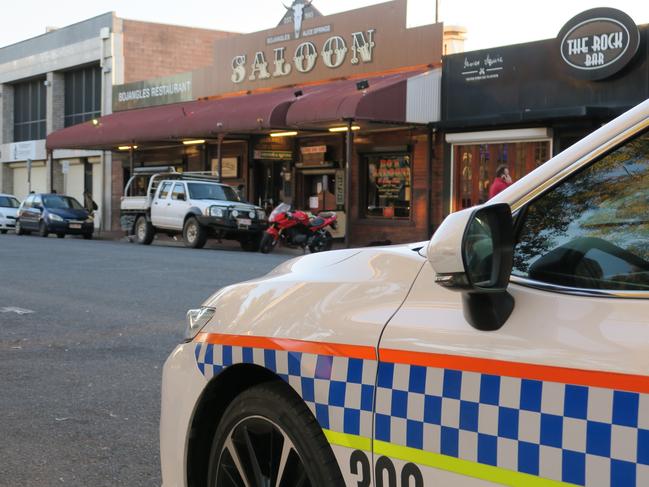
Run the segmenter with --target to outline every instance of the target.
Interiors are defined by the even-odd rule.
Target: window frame
[[[359,153],[361,161],[361,166],[362,182],[360,186],[361,190],[359,193],[360,198],[359,205],[361,219],[365,220],[381,222],[414,222],[414,208],[413,204],[414,198],[414,154],[411,146],[408,146],[406,150],[380,151],[371,151]],[[369,170],[370,158],[374,157],[379,158],[383,157],[387,158],[392,157],[401,157],[405,156],[409,158],[410,179],[410,202],[409,213],[407,217],[388,217],[380,215],[372,215],[368,214],[369,174]]]
[[[644,120],[621,132],[612,137],[606,142],[597,147],[532,190],[515,202],[510,203],[514,220],[514,232],[516,244],[528,207],[574,175],[600,161],[622,146],[645,133],[649,134],[649,117]],[[607,290],[564,286],[510,274],[510,283],[549,292],[579,296],[584,297],[630,299],[649,299],[649,291],[635,290]]]
[[[173,186],[171,192],[171,199],[174,201],[187,201],[187,188],[186,188],[184,183],[180,182],[176,182]],[[182,193],[184,196],[185,194],[185,199],[181,200],[177,198],[177,195]],[[180,192],[176,192],[176,187],[179,187],[183,190]]]
[[[169,198],[171,194],[171,190],[173,189],[173,182],[167,181],[163,181],[159,186],[156,198],[159,200],[165,200]],[[168,188],[164,197],[162,197],[162,194],[166,185]]]

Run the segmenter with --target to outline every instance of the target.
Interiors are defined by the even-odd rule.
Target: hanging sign
[[[594,80],[604,79],[613,75],[625,67],[635,55],[639,46],[639,30],[634,21],[625,13],[619,10],[611,8],[596,8],[581,13],[571,19],[559,32],[560,52],[562,59],[576,76],[583,79]]]

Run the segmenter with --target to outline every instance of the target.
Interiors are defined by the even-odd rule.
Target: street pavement
[[[120,241],[90,241],[69,237],[62,239],[0,234],[0,486],[160,486],[158,433],[161,373],[164,360],[183,335],[185,310],[199,305],[221,286],[263,275],[282,262],[302,252],[285,251],[268,255],[240,252],[236,246],[212,244],[209,249],[191,251],[168,239],[147,247]]]

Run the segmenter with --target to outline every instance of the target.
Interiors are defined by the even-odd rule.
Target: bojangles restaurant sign
[[[423,26],[412,29],[406,29],[406,0],[399,0],[323,17],[310,0],[294,0],[290,5],[284,4],[286,11],[278,26],[271,30],[222,39],[215,44],[215,63],[219,85],[224,86],[222,92],[231,92],[305,83],[370,73],[377,73],[411,66],[438,65],[441,61],[442,33],[441,24]]]

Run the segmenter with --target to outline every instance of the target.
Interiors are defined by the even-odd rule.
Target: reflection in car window
[[[12,197],[2,196],[0,196],[0,207],[9,208],[17,208],[19,207],[19,203],[17,199]]]
[[[170,182],[166,182],[162,184],[158,198],[161,199],[166,199],[169,193],[172,183]]]
[[[649,134],[645,133],[622,146],[595,163],[571,177],[531,204],[524,213],[514,257],[514,275],[565,286],[594,289],[623,290],[649,290]]]
[[[53,209],[83,209],[83,206],[72,197],[55,195],[48,195],[43,197],[44,205],[46,208]]]
[[[176,183],[174,186],[172,194],[172,199],[176,200],[180,199],[178,195],[185,195],[185,189],[183,184],[181,183]],[[183,200],[186,198],[182,198]]]
[[[200,200],[221,200],[238,202],[240,199],[234,189],[229,186],[205,183],[188,183],[189,192],[191,199]]]

